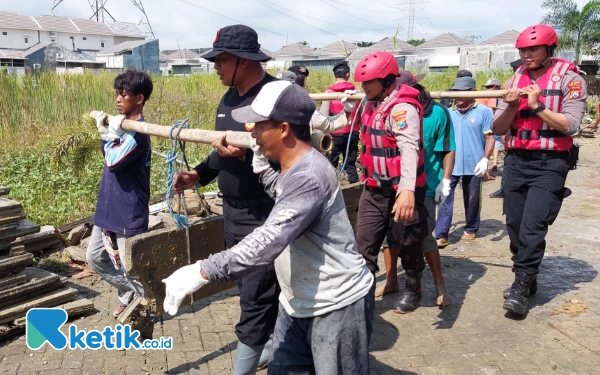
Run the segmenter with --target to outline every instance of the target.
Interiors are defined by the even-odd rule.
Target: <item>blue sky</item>
[[[225,0],[217,1],[195,0],[142,0],[162,49],[187,48],[210,47],[217,30],[224,26],[240,22],[256,27],[262,45],[273,52],[288,43],[305,40],[313,47],[321,47],[341,38],[350,41],[377,41],[387,36],[393,36],[399,27],[398,37],[403,40],[407,39],[408,7],[406,0],[305,0],[301,1],[279,0]],[[444,32],[452,32],[460,36],[477,35],[483,40],[509,29],[520,30],[529,25],[539,22],[544,13],[540,6],[542,0],[417,0],[414,37],[430,39]],[[28,0],[24,1],[0,0],[0,10],[15,12],[25,15],[39,15],[50,14],[53,0]],[[128,0],[109,0],[106,7],[117,20],[137,23],[142,15]],[[55,9],[55,15],[88,18],[93,14],[86,0],[65,0]],[[579,0],[580,5],[586,0]]]

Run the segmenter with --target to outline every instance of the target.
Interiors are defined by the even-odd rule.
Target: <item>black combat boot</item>
[[[421,299],[421,284],[422,272],[418,273],[414,271],[405,271],[406,279],[406,285],[404,293],[401,297],[396,308],[396,312],[401,313],[405,313],[416,310],[417,305]]]
[[[529,287],[529,297],[530,297],[536,294],[537,290],[537,275],[533,275],[530,280]],[[504,299],[508,298],[509,293],[511,288],[508,288],[503,291],[503,295]]]
[[[522,316],[526,314],[528,310],[528,304],[527,300],[530,294],[530,286],[535,275],[529,275],[522,271],[518,270],[515,273],[515,280],[511,287],[508,295],[503,305],[503,308],[509,311]]]
[[[492,198],[504,198],[504,194],[502,189],[499,190],[489,194],[489,197]]]

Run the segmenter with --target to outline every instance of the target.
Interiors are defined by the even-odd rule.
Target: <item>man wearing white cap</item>
[[[256,123],[251,133],[257,144],[254,148],[253,171],[258,174],[267,191],[275,200],[275,205],[265,223],[228,250],[213,255],[192,265],[183,267],[164,280],[166,287],[165,310],[174,315],[185,296],[216,280],[232,280],[261,269],[274,261],[278,281],[281,288],[279,311],[273,339],[273,352],[267,374],[367,374],[369,370],[368,349],[374,303],[373,287],[374,279],[358,251],[336,173],[326,158],[310,146],[310,120],[317,106],[306,91],[299,86],[285,81],[266,83],[251,105],[232,111],[235,121]],[[281,163],[281,173],[272,169],[267,159]]]

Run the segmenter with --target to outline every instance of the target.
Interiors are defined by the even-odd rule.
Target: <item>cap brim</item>
[[[236,121],[240,123],[255,123],[269,120],[269,118],[263,116],[258,114],[252,109],[251,105],[240,108],[232,110],[232,118]]]
[[[424,74],[420,74],[416,76],[415,77],[416,84],[417,83],[421,81],[425,78],[426,75]]]
[[[264,62],[271,60],[272,58],[265,54],[261,52],[256,53],[252,52],[237,51],[233,50],[223,49],[214,49],[200,56],[210,62],[215,62],[217,56],[224,53],[229,53],[242,58],[255,61]]]

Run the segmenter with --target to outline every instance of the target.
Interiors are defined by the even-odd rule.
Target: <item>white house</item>
[[[515,30],[508,30],[476,45],[472,46],[468,46],[461,48],[460,65],[460,69],[467,69],[473,72],[498,69],[510,69],[509,63],[519,58],[518,50],[515,47],[516,40],[520,32]]]
[[[471,42],[451,33],[444,33],[422,44],[417,47],[420,57],[427,57],[429,69],[430,71],[439,70],[444,70],[450,67],[458,67],[460,64],[461,49],[466,46],[472,45]]]
[[[98,52],[96,55],[96,61],[104,62],[107,69],[126,69],[130,67],[134,67],[138,70],[152,73],[159,73],[160,69],[159,62],[159,40],[141,40],[139,41],[130,41],[121,43]]]
[[[71,51],[87,50],[92,51],[99,51],[127,41],[145,40],[146,34],[133,23],[115,22],[103,23],[85,19],[51,16],[24,16],[14,13],[0,11],[0,49],[11,49],[24,50],[38,43],[49,43],[56,42]]]
[[[285,61],[304,60],[308,60],[315,59],[317,52],[311,48],[299,42],[297,42],[286,46],[274,53],[272,57],[277,61]]]
[[[402,40],[392,37],[387,37],[369,47],[361,48],[356,49],[348,58],[351,66],[355,66],[362,58],[373,52],[382,51],[389,52],[394,54],[402,67],[404,66],[405,56],[418,54],[415,47]]]

